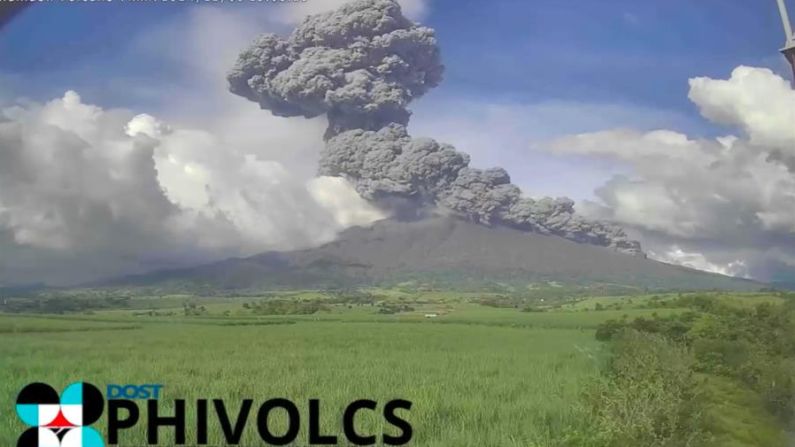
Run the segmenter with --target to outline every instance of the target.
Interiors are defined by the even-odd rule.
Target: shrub
[[[613,355],[604,377],[594,383],[588,393],[588,400],[592,403],[596,427],[596,439],[600,440],[599,445],[615,447],[657,447],[697,445],[704,437],[701,427],[702,408],[692,367],[696,361],[687,349],[679,346],[659,334],[648,334],[629,329],[614,335]]]

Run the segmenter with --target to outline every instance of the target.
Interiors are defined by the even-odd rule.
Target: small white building
[[[425,318],[437,318],[438,316],[438,314],[436,313],[427,313],[423,316],[425,316]]]

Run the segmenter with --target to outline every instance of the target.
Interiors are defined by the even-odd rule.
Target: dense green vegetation
[[[601,383],[593,399],[594,411],[599,415],[600,431],[609,441],[605,445],[625,446],[642,445],[735,445],[739,446],[784,445],[786,428],[795,428],[795,302],[789,301],[778,304],[763,303],[748,307],[707,295],[691,295],[674,298],[670,304],[693,309],[685,313],[607,321],[596,329],[596,339],[613,341],[613,355],[606,371],[607,379]],[[630,431],[616,427],[634,427]]]
[[[619,333],[603,376],[592,384],[586,395],[586,400],[591,409],[595,423],[584,432],[568,441],[573,445],[603,446],[608,447],[706,446],[709,438],[702,428],[703,413],[698,398],[699,389],[692,372],[693,358],[686,349],[668,341],[662,336],[629,330]]]
[[[339,412],[351,399],[370,398],[379,401],[399,397],[415,402],[409,418],[416,431],[412,446],[477,446],[622,447],[626,446],[785,447],[795,419],[795,339],[793,297],[782,293],[657,294],[608,297],[541,297],[528,290],[511,293],[418,290],[407,284],[392,288],[286,291],[239,297],[161,296],[132,297],[120,306],[104,306],[106,297],[71,295],[67,299],[82,302],[72,310],[55,312],[0,313],[0,373],[9,379],[0,385],[0,398],[10,403],[23,384],[37,379],[61,387],[76,379],[98,383],[164,383],[165,399],[219,397],[227,399],[286,397],[300,403],[318,397],[330,411],[323,416],[322,430],[340,434]],[[13,417],[0,420],[0,442],[12,446],[21,427]],[[122,445],[145,445],[142,429],[126,434]],[[381,431],[381,419],[365,417],[361,422],[362,431]],[[211,443],[223,444],[219,426],[211,427]],[[244,436],[245,445],[260,445],[254,431]],[[33,301],[53,298],[28,296],[20,299]],[[299,444],[307,444],[305,426]]]

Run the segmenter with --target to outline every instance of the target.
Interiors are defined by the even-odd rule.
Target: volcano
[[[644,290],[758,290],[762,285],[755,282],[663,263],[637,256],[620,253],[605,247],[575,242],[558,236],[524,232],[509,227],[487,226],[452,217],[433,217],[413,222],[383,220],[369,227],[353,227],[343,232],[337,240],[316,248],[286,252],[269,252],[247,258],[236,258],[188,269],[166,271],[114,280],[112,285],[154,287],[164,290],[178,289],[201,293],[230,290],[307,289],[386,286],[410,283],[450,289],[483,289],[506,284],[522,287],[534,284],[559,284],[583,287],[613,286]]]

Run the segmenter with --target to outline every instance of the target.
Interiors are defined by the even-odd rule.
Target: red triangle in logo
[[[46,427],[52,427],[61,428],[76,427],[66,419],[60,409],[58,414],[54,421],[47,425]]]

